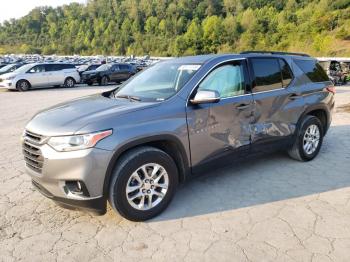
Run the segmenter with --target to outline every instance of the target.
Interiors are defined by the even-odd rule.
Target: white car
[[[53,86],[57,86],[74,87],[76,83],[80,83],[80,77],[79,73],[74,65],[70,64],[58,63],[36,63],[34,64],[28,64],[21,67],[13,72],[1,75],[0,76],[0,87],[11,89],[16,89],[19,91],[26,91],[32,88],[41,88]]]

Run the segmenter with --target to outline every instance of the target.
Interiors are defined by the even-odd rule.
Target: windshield
[[[134,97],[144,101],[162,101],[168,99],[179,91],[191,78],[199,68],[201,65],[194,65],[174,63],[157,63],[146,70],[138,74],[118,90],[114,93],[115,97]]]
[[[7,65],[1,68],[0,71],[1,72],[5,72],[10,69],[15,65],[11,64],[8,64],[10,65]]]
[[[100,66],[95,70],[100,71],[104,71],[108,70],[111,66],[112,65],[105,64]]]
[[[34,66],[33,64],[26,64],[28,65],[24,65],[14,71],[16,73],[24,73],[26,72]]]

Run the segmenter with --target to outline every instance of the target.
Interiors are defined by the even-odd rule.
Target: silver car
[[[79,73],[74,65],[70,64],[58,63],[37,63],[25,65],[21,67],[13,72],[5,74],[0,76],[0,87],[11,89],[16,89],[19,91],[27,91],[32,88],[40,88],[53,86],[57,86],[74,87],[76,83],[80,82],[80,77]]]

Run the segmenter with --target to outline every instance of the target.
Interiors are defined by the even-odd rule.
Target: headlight
[[[3,79],[6,80],[11,80],[15,78],[15,76],[10,76],[6,78]]]
[[[70,136],[52,137],[49,139],[48,144],[52,147],[57,151],[63,152],[79,150],[90,148],[94,147],[99,141],[109,136],[113,133],[112,130],[106,130],[108,131],[103,131],[89,134],[77,135]]]

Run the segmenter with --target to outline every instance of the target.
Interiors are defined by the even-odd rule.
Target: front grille
[[[34,171],[38,173],[42,172],[43,163],[44,159],[41,152],[40,147],[44,140],[44,136],[38,135],[28,131],[25,131],[23,138],[23,146],[22,144],[23,149],[24,159],[27,167]]]

